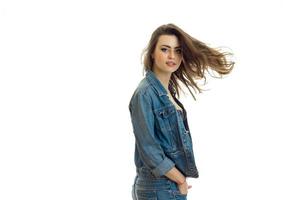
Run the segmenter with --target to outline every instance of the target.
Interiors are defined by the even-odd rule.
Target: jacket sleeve
[[[129,106],[131,116],[131,120],[138,150],[140,157],[143,162],[152,172],[156,177],[162,176],[175,166],[174,162],[167,157],[164,152],[162,148],[158,142],[155,137],[154,118],[154,114],[151,107],[150,98],[146,96],[148,94],[136,94],[133,98]]]

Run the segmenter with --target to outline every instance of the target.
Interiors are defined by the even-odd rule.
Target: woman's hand
[[[165,174],[168,178],[175,182],[176,182],[178,188],[180,193],[185,195],[186,193],[187,195],[187,190],[191,188],[193,186],[189,186],[186,181],[186,178],[175,166]]]
[[[192,188],[192,186],[187,184],[186,180],[185,182],[181,184],[177,184],[178,186],[178,190],[179,188],[180,193],[186,195],[188,193],[188,189]]]

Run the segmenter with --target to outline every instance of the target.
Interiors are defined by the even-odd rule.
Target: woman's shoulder
[[[145,78],[143,78],[138,84],[134,91],[132,96],[150,96],[155,95],[154,92],[155,92],[153,87],[152,86],[151,82],[150,84],[149,81]]]
[[[148,82],[146,78],[143,78],[138,84],[133,93],[130,100],[130,104],[129,105],[135,100],[139,99],[148,100],[146,101],[151,101],[153,97],[154,94],[155,96],[155,91],[151,84]]]

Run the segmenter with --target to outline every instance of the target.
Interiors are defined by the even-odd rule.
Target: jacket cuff
[[[154,176],[158,178],[159,177],[164,175],[175,166],[175,163],[167,157],[165,157],[165,158],[157,167],[152,170],[152,172],[154,175]]]

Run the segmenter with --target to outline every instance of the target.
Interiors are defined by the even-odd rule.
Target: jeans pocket
[[[187,196],[187,194],[182,194],[179,190],[177,191],[178,190],[174,191],[174,194],[180,196]]]
[[[155,190],[136,190],[137,198],[139,200],[157,200],[157,195]]]
[[[187,198],[187,194],[183,194],[181,193],[177,184],[178,183],[173,183],[172,185],[173,193],[175,197],[176,200],[186,200]]]

